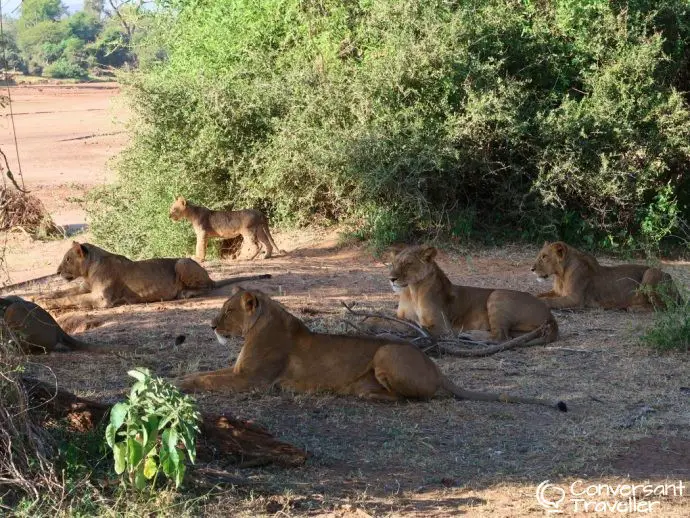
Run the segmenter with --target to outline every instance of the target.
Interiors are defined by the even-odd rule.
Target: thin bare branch
[[[410,341],[425,352],[435,349],[444,354],[457,357],[483,357],[519,347],[535,345],[539,343],[537,339],[545,335],[548,328],[545,324],[530,332],[501,343],[477,340],[466,334],[459,334],[449,338],[437,339],[422,327],[413,322],[376,312],[353,311],[354,303],[349,305],[342,301],[341,303],[351,315],[362,318],[362,322],[369,318],[379,318],[405,325],[416,331],[419,337]],[[373,334],[368,332],[351,322],[344,321],[362,334]],[[462,345],[482,346],[482,348],[469,349],[458,347]],[[398,334],[389,331],[393,336]]]

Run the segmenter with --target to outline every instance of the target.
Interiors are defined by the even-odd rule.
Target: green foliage
[[[102,29],[102,25],[98,17],[94,14],[83,11],[78,11],[67,19],[68,26],[72,35],[83,42],[94,42]]]
[[[85,78],[87,74],[86,70],[78,65],[63,58],[61,58],[46,66],[43,70],[43,75],[54,78],[77,78],[75,79]]]
[[[666,303],[666,309],[655,314],[654,324],[646,331],[642,337],[643,343],[660,351],[677,350],[688,352],[690,349],[690,300],[678,301],[666,296],[662,293],[662,298]]]
[[[131,47],[133,37],[139,38],[146,25],[145,21],[151,14],[131,6],[125,1],[120,9],[127,22],[126,28],[118,16],[114,14],[104,17],[103,1],[86,2],[84,10],[65,17],[65,10],[59,0],[30,0],[22,3],[22,14],[16,25],[17,30],[16,45],[21,58],[16,67],[25,72],[37,75],[43,74],[56,78],[86,78],[88,71],[103,67],[120,67],[128,63],[134,63],[136,59]],[[8,51],[12,46],[13,38],[8,40]]]
[[[183,480],[185,472],[184,458],[186,453],[190,461],[194,464],[196,453],[196,436],[199,431],[198,423],[200,416],[192,399],[161,379],[152,377],[147,369],[139,368],[127,372],[138,381],[132,387],[128,400],[114,405],[110,413],[110,421],[105,432],[106,441],[113,451],[114,465],[115,472],[119,475],[125,473],[130,484],[141,491],[151,479],[153,488],[160,472],[175,482],[175,486],[179,487]]]
[[[440,227],[463,238],[497,229],[533,239],[560,238],[565,230],[573,242],[616,247],[640,243],[651,249],[672,232],[675,219],[687,215],[688,183],[680,182],[690,163],[690,109],[677,87],[684,85],[685,69],[680,65],[690,52],[690,11],[684,2],[613,2],[602,0],[426,2],[382,0],[355,2],[279,0],[226,2],[165,1],[141,47],[165,48],[165,58],[145,62],[141,71],[126,78],[132,107],[132,144],[117,161],[118,182],[97,195],[89,214],[97,240],[133,257],[189,252],[189,229],[166,221],[167,207],[177,193],[210,206],[254,207],[266,211],[273,220],[291,225],[338,221],[362,222],[360,234],[381,243]]]
[[[65,7],[60,0],[22,0],[21,7],[21,14],[19,22],[21,27],[32,27],[38,24],[48,21],[57,21],[65,11]]]

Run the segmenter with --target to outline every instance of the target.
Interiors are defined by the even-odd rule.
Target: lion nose
[[[535,266],[531,267],[531,271],[534,272],[535,272],[535,267],[533,267]]]
[[[397,279],[397,277],[389,277],[389,278],[391,282],[395,282]]]

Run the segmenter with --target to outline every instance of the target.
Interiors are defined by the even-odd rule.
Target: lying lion
[[[492,289],[454,285],[434,260],[438,250],[430,246],[413,246],[402,250],[393,259],[390,269],[389,278],[392,288],[399,296],[397,318],[410,320],[426,328],[433,334],[439,336],[454,331],[489,331],[493,339],[501,341],[530,332],[545,325],[545,335],[529,343],[535,344],[552,342],[558,338],[557,322],[546,304],[528,293],[502,289]]]
[[[275,243],[270,233],[266,216],[262,212],[251,209],[246,209],[234,211],[216,211],[189,203],[184,197],[180,196],[173,203],[170,208],[169,217],[173,220],[188,219],[192,224],[197,238],[195,258],[202,263],[205,258],[208,238],[234,238],[242,235],[244,245],[254,246],[256,251],[251,259],[255,258],[260,252],[260,243],[265,249],[265,258],[271,258],[274,248],[280,253],[284,253]]]
[[[655,307],[665,308],[665,299],[680,301],[680,295],[670,275],[657,268],[639,265],[602,266],[592,255],[582,252],[563,242],[547,243],[546,241],[531,270],[542,280],[554,275],[553,290],[537,295],[552,308],[600,307],[607,309],[651,310]]]
[[[545,400],[462,390],[442,374],[434,362],[418,349],[409,343],[367,337],[313,333],[297,318],[288,312],[282,305],[263,294],[236,288],[211,324],[219,341],[224,344],[230,336],[244,336],[244,344],[234,366],[216,371],[188,375],[177,382],[183,390],[209,390],[227,392],[237,392],[276,385],[299,392],[331,391],[340,394],[385,401],[393,401],[403,398],[428,399],[441,389],[450,393],[458,399],[536,404],[568,410],[563,402],[554,403]]]
[[[51,315],[38,305],[15,296],[0,298],[0,312],[2,316],[0,323],[1,335],[5,335],[9,330],[9,335],[17,340],[20,347],[25,354],[46,354],[58,350],[60,345],[72,350],[86,351],[97,353],[107,353],[117,351],[118,349],[100,345],[86,343],[67,334],[58,324]]]
[[[271,278],[270,274],[240,277],[218,281],[211,280],[206,270],[190,258],[168,258],[133,261],[123,256],[110,253],[92,244],[74,242],[58,267],[57,273],[68,281],[82,277],[83,285],[53,293],[40,299],[42,304],[47,307],[107,308],[117,305],[143,303],[187,298],[208,292],[210,290],[238,282]]]

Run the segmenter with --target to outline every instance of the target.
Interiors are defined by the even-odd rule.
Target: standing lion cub
[[[232,211],[217,211],[189,203],[184,197],[180,196],[170,206],[169,216],[174,222],[184,218],[192,223],[197,238],[195,258],[202,263],[205,259],[208,238],[223,238],[230,239],[242,235],[244,245],[254,246],[256,250],[251,259],[255,258],[260,252],[260,243],[265,249],[265,258],[271,258],[274,248],[280,253],[284,253],[275,243],[270,233],[266,216],[262,212],[251,209],[247,209]]]

